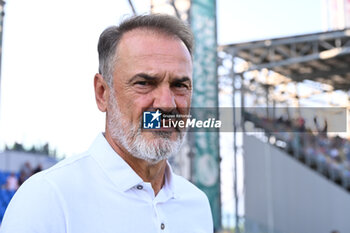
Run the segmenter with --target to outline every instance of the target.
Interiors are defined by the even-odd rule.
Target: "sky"
[[[220,44],[225,44],[250,41],[254,40],[269,39],[279,37],[318,32],[323,30],[322,4],[323,0],[262,0],[217,0],[218,7],[218,40]]]

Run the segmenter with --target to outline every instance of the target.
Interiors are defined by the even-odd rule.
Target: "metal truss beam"
[[[316,34],[286,38],[276,39],[231,45],[223,46],[220,49],[230,54],[235,57],[240,57],[247,61],[249,64],[244,71],[248,71],[257,70],[265,68],[270,69],[277,67],[287,67],[291,65],[310,62],[310,61],[323,60],[329,59],[340,56],[350,54],[350,29],[347,30],[325,33]]]
[[[243,43],[228,45],[221,46],[221,50],[225,50],[229,53],[235,53],[238,51],[247,49],[249,50],[259,48],[263,48],[276,46],[303,43],[313,41],[317,41],[334,40],[334,39],[350,37],[350,29],[346,29],[346,30],[314,34],[297,36],[284,38],[273,39]]]
[[[323,60],[332,58],[348,54],[350,54],[350,47],[345,47],[347,48],[335,48],[327,50],[321,51],[323,52],[316,52],[312,54],[308,55],[293,57],[278,61],[275,61],[264,63],[257,65],[252,65],[247,69],[244,71],[249,71],[262,69],[264,68],[271,69],[275,67],[287,66],[289,65],[303,63],[316,60]]]
[[[343,75],[349,73],[350,73],[350,67],[346,67],[348,68],[336,69],[332,69],[328,71],[318,71],[310,73],[304,74],[293,74],[289,76],[294,80],[299,81],[306,79],[308,79],[313,80],[320,77],[324,77],[326,76],[328,77],[336,75]]]

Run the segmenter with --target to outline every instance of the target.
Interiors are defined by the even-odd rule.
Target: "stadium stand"
[[[319,133],[315,134],[309,129],[300,126],[297,121],[283,121],[280,119],[275,119],[260,117],[251,113],[245,112],[245,120],[253,122],[256,128],[260,128],[266,133],[266,137],[273,137],[277,140],[271,140],[274,145],[285,150],[289,154],[337,184],[339,184],[347,190],[350,191],[350,141],[339,137],[340,136],[331,137],[324,133]],[[283,143],[278,143],[282,141]]]

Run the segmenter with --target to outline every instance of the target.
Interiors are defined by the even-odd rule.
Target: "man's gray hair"
[[[179,19],[175,17],[167,15],[161,14],[154,14],[152,15],[146,15],[134,16],[125,20],[121,22],[119,26],[112,26],[104,30],[100,36],[98,44],[99,62],[99,73],[102,75],[109,86],[112,87],[113,79],[113,75],[117,54],[117,47],[124,33],[125,33],[134,29],[141,28],[153,30],[158,31],[165,34],[179,38],[185,45],[192,57],[193,43],[193,35],[189,27],[183,22]]]

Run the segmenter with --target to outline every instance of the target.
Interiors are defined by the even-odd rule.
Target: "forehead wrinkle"
[[[170,59],[177,58],[176,60],[183,60],[187,62],[191,61],[190,60],[185,58],[186,57],[181,58],[170,53],[170,50],[168,54],[160,53],[151,53],[151,52],[149,53],[141,54],[137,56],[133,56],[136,57],[146,58],[152,56],[157,57],[172,58]]]
[[[141,68],[145,68],[149,70],[143,70],[143,72],[146,72],[151,74],[155,73],[159,73],[159,71],[163,70],[162,73],[165,72],[179,72],[177,71],[186,72],[188,68],[192,74],[192,63],[186,59],[181,57],[169,55],[160,54],[156,54],[150,53],[151,54],[147,54],[137,55],[129,57],[130,60],[125,62],[129,63],[124,65],[135,64],[142,64]],[[161,67],[164,65],[170,65],[169,70],[168,67]],[[157,61],[157,60],[160,62],[156,63],[152,62],[153,59]],[[179,75],[182,76],[187,76],[185,75]]]

